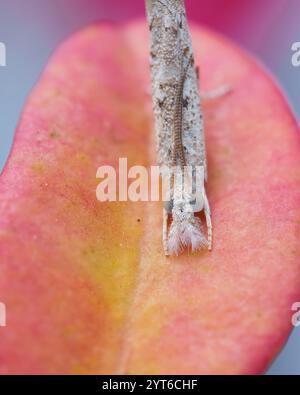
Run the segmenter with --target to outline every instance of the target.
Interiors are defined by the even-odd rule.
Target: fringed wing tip
[[[201,222],[199,218],[194,218],[193,224],[189,221],[177,222],[172,222],[168,242],[168,248],[170,255],[179,255],[182,251],[184,247],[191,246],[192,252],[205,248],[208,248],[208,242],[202,231]]]

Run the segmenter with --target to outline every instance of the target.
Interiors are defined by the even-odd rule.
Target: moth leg
[[[224,96],[230,93],[232,90],[231,86],[224,84],[226,85],[222,85],[217,88],[207,92],[204,92],[200,93],[200,98],[203,100],[213,100]]]
[[[168,249],[168,213],[166,209],[164,207],[163,210],[163,233],[162,238],[164,251],[166,256],[170,255],[169,254]]]
[[[206,194],[205,189],[203,189],[203,195],[204,211],[206,220],[208,236],[208,250],[212,250],[212,226],[210,209],[208,200]]]

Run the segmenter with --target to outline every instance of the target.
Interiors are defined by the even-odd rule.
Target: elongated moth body
[[[212,236],[212,231],[209,208],[204,185],[207,175],[204,135],[197,76],[186,18],[183,0],[146,0],[148,18],[150,33],[150,62],[152,78],[153,107],[154,111],[158,162],[163,179],[170,179],[170,188],[168,198],[165,202],[163,212],[163,244],[166,255],[179,254],[184,247],[191,247],[192,251],[205,247],[211,248]],[[205,210],[208,232],[208,241],[204,235],[201,223],[195,212]],[[172,220],[168,227],[168,219]]]

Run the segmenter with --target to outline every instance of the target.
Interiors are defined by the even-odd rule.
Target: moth
[[[168,179],[171,179],[169,194],[169,200],[165,201],[163,209],[163,243],[165,255],[174,254],[178,255],[183,248],[190,246],[193,251],[206,247],[211,251],[212,245],[212,225],[209,205],[204,185],[205,179],[206,160],[204,149],[200,151],[198,160],[202,165],[195,166],[188,163],[186,159],[186,152],[190,149],[188,145],[184,146],[183,137],[183,127],[184,103],[187,99],[184,95],[184,88],[189,68],[193,67],[194,61],[192,54],[188,60],[186,65],[183,64],[183,56],[181,60],[181,71],[179,80],[177,84],[175,92],[173,126],[172,136],[173,136],[171,157],[172,165]],[[203,229],[200,219],[194,214],[204,210],[208,233],[207,238],[204,236]],[[168,231],[168,219],[171,215],[172,223]],[[204,141],[200,142],[204,147]]]
[[[162,238],[165,255],[177,255],[185,248],[189,248],[193,251],[203,248],[212,249],[212,225],[210,209],[205,187],[207,179],[207,166],[203,122],[198,83],[198,73],[195,67],[191,41],[188,28],[183,0],[146,0],[147,14],[150,33],[150,63],[152,79],[152,93],[155,124],[157,158],[163,181],[163,189],[168,192],[164,197]],[[206,235],[198,213],[204,211],[207,231]],[[212,98],[221,93],[216,92],[210,95]]]

